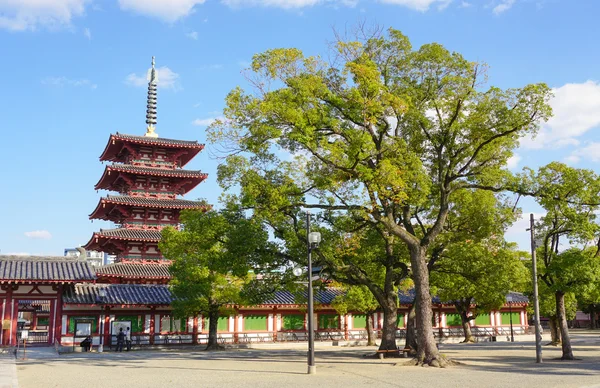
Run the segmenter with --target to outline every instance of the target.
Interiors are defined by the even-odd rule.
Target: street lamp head
[[[310,232],[308,236],[308,240],[311,247],[315,247],[318,246],[321,241],[321,236],[320,232]]]
[[[292,271],[294,275],[298,277],[302,275],[304,271],[301,267],[294,267]]]

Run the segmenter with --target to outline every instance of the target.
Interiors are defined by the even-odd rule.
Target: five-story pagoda
[[[154,261],[162,259],[158,246],[161,236],[161,230],[167,226],[179,226],[179,212],[184,209],[200,209],[206,207],[202,202],[177,199],[194,188],[206,178],[206,173],[181,169],[205,147],[196,141],[186,141],[161,138],[155,133],[157,94],[157,76],[153,57],[149,77],[148,96],[146,120],[147,130],[144,136],[125,135],[117,133],[111,135],[100,160],[111,162],[106,168],[95,188],[118,192],[121,195],[109,195],[102,198],[89,219],[99,219],[111,221],[120,226],[115,229],[102,229],[94,234],[85,247],[86,249],[103,251],[117,256],[117,261]]]

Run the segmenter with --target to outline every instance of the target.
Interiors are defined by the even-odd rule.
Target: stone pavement
[[[600,387],[600,332],[573,332],[574,353],[580,360],[568,362],[558,360],[561,349],[544,346],[544,364],[535,364],[535,347],[533,342],[462,344],[444,344],[440,351],[462,365],[445,369],[403,366],[405,359],[390,359],[380,360],[362,356],[374,353],[375,348],[358,347],[348,348],[322,346],[316,347],[317,375],[306,375],[306,350],[297,348],[235,349],[217,352],[204,352],[195,348],[187,348],[115,353],[80,353],[17,362],[20,388],[49,387],[99,387],[126,386],[130,388],[175,386],[180,387],[304,387],[338,387],[349,388],[370,386],[413,387],[511,387]]]
[[[17,372],[14,355],[10,353],[0,353],[0,388],[18,388]]]

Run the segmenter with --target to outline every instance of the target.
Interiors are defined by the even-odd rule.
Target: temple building
[[[157,245],[161,238],[161,230],[167,226],[178,227],[180,211],[184,209],[202,209],[207,207],[201,202],[179,199],[208,177],[205,173],[183,169],[205,146],[195,141],[188,141],[160,138],[156,132],[157,114],[157,76],[153,57],[149,77],[146,120],[147,128],[144,136],[127,135],[118,133],[112,134],[100,158],[101,162],[111,162],[94,188],[117,192],[119,195],[108,195],[101,199],[89,218],[111,221],[119,227],[112,229],[103,229],[94,233],[84,249],[105,252],[116,256],[116,262],[147,262],[163,260]]]

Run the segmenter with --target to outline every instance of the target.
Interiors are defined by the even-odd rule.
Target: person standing
[[[131,350],[131,334],[130,327],[127,327],[125,335],[126,346],[126,350],[129,351]]]
[[[123,332],[123,328],[121,328],[120,327],[119,332],[117,335],[117,346],[116,351],[121,352],[122,352],[124,343],[125,341],[125,333]]]

